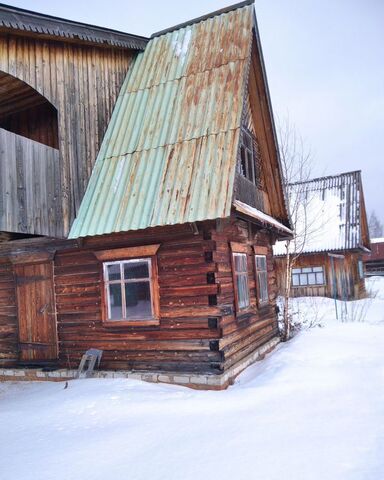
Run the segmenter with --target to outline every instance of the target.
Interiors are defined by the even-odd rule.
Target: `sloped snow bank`
[[[379,320],[383,313],[384,291],[379,280],[379,292],[371,305],[368,316],[369,322],[336,322],[325,306],[320,308],[324,315],[323,328],[314,328],[300,333],[291,341],[281,346],[265,360],[248,368],[226,392],[193,391],[183,387],[151,384],[129,380],[73,380],[65,390],[63,383],[0,383],[0,425],[1,455],[0,478],[10,480],[174,480],[194,480],[206,478],[286,480],[378,480],[384,477],[384,322]]]
[[[362,300],[345,302],[321,297],[302,297],[291,299],[291,313],[295,324],[304,327],[322,326],[326,322],[337,320],[344,322],[358,322],[379,323],[384,322],[384,277],[371,277],[366,280],[366,285],[368,297]]]

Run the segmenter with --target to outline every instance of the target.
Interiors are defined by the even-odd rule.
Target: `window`
[[[255,255],[256,272],[257,282],[258,299],[259,303],[263,303],[268,302],[268,284],[267,261],[267,257],[264,255]]]
[[[108,320],[115,321],[123,320],[132,321],[154,318],[153,299],[153,295],[151,285],[151,258],[143,258],[141,259],[136,259],[104,263],[104,275],[108,315]]]
[[[249,290],[248,280],[247,261],[247,253],[241,253],[233,252],[233,269],[235,288],[235,298],[237,310],[245,309],[250,305]]]
[[[308,286],[312,286],[325,285],[325,280],[324,269],[321,265],[321,267],[314,267],[296,268],[292,269],[292,287]]]
[[[104,284],[103,307],[103,321],[110,326],[132,325],[138,326],[159,325],[159,303],[157,273],[156,254],[160,244],[121,248],[108,250],[96,251],[94,253],[98,260],[102,262],[102,268]]]
[[[256,141],[252,133],[248,129],[242,128],[242,140],[240,148],[240,158],[239,169],[242,176],[246,178],[254,184],[256,184],[257,178],[257,160],[259,160],[259,154]]]
[[[363,262],[364,261],[360,260],[358,262],[358,267],[359,275],[360,279],[363,279],[364,277],[364,267]]]

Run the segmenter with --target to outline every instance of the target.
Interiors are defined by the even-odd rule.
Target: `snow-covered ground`
[[[183,387],[149,384],[127,380],[74,380],[64,389],[64,383],[0,383],[0,424],[1,452],[0,479],[15,480],[143,480],[193,480],[209,478],[227,479],[306,480],[382,480],[384,474],[384,279],[377,279],[374,286],[379,292],[375,299],[361,301],[367,305],[365,322],[360,317],[348,322],[335,321],[332,301],[318,301],[315,324],[320,318],[324,326],[303,331],[291,341],[278,347],[267,359],[252,366],[239,376],[234,386],[223,392],[194,391]],[[308,316],[315,313],[307,300],[300,300],[301,316],[306,308]]]

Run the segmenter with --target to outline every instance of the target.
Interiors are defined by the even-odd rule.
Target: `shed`
[[[363,263],[363,255],[370,251],[370,245],[362,182],[361,171],[354,171],[337,175],[318,178],[303,182],[288,184],[288,193],[291,208],[297,209],[293,214],[295,219],[296,243],[290,245],[290,253],[299,253],[292,272],[292,296],[324,296],[346,300],[362,298],[365,294],[365,287]],[[279,242],[274,246],[275,263],[278,270],[279,292],[283,293],[285,284],[286,242]]]

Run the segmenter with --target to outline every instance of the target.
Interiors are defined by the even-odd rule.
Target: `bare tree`
[[[369,227],[369,231],[371,238],[378,238],[383,236],[383,226],[381,222],[379,220],[374,210],[372,210],[371,215],[370,213],[368,225]]]
[[[283,339],[288,340],[291,335],[292,320],[290,313],[290,301],[291,291],[292,271],[297,260],[303,251],[308,239],[308,235],[316,228],[316,225],[310,223],[307,215],[310,199],[307,197],[304,185],[310,178],[312,162],[311,153],[305,146],[301,137],[297,132],[295,127],[291,125],[288,117],[285,120],[278,123],[278,132],[280,152],[286,190],[286,197],[288,202],[293,229],[295,233],[294,238],[285,242],[285,282],[283,296]],[[292,187],[288,189],[288,185]]]

